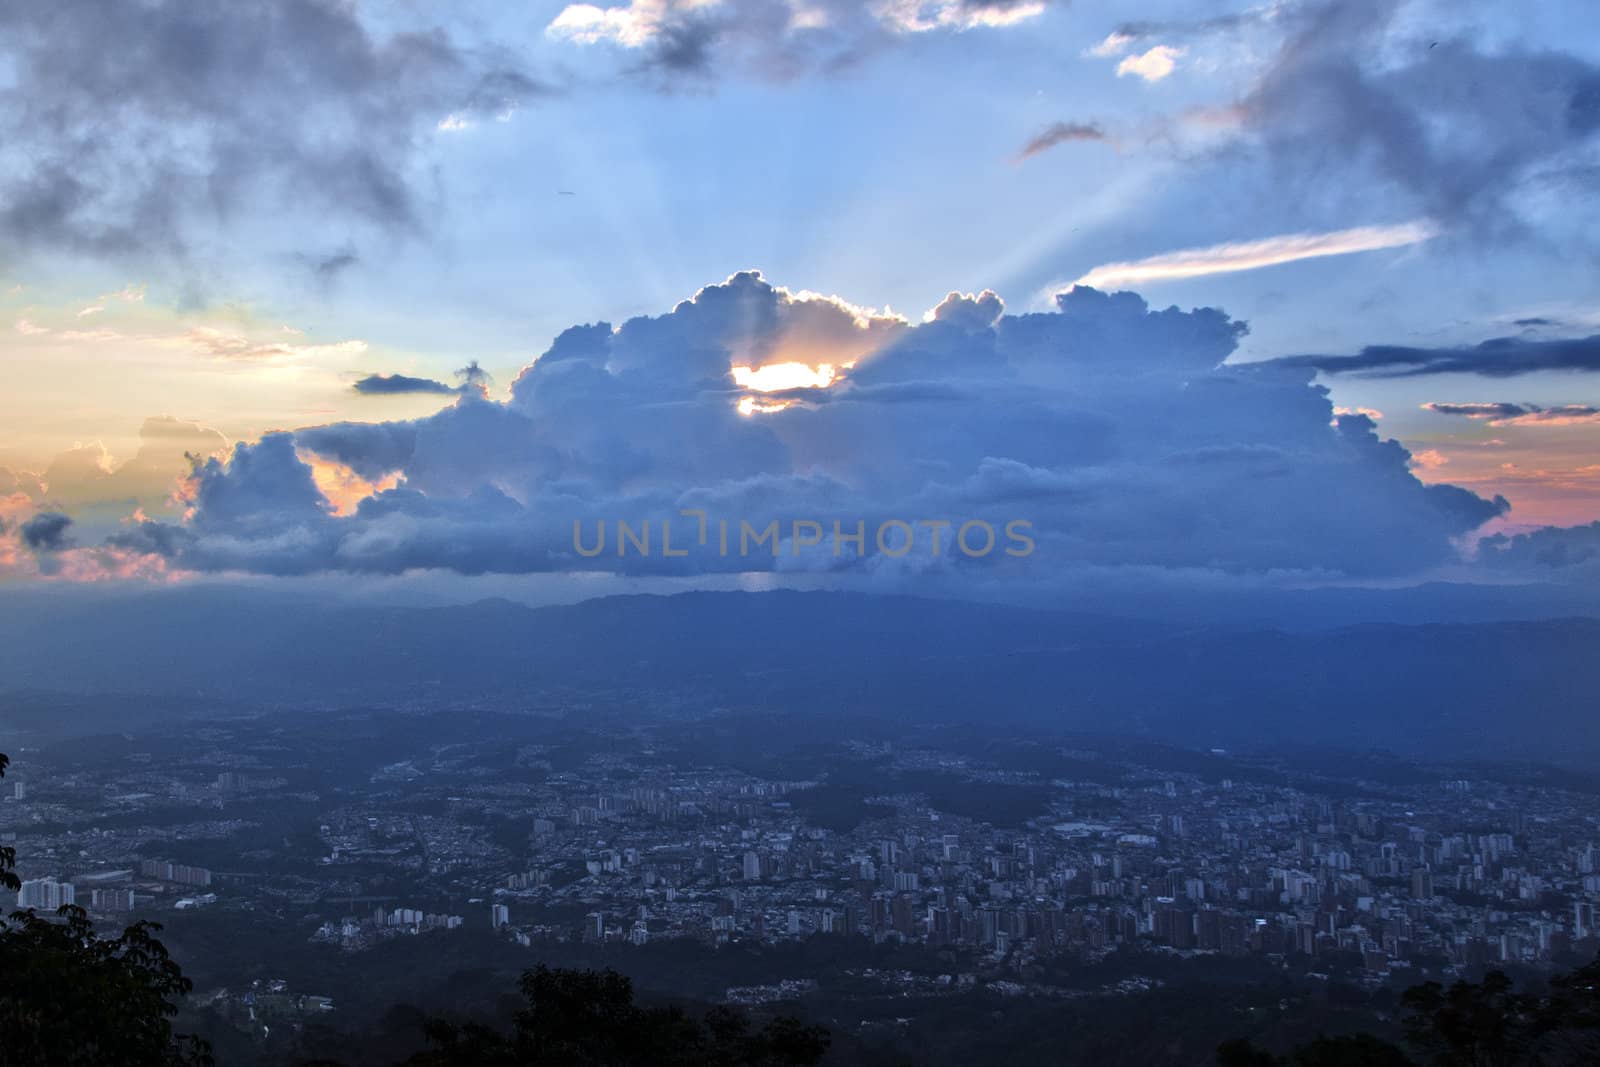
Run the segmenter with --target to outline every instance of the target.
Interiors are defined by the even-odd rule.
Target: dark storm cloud
[[[68,533],[73,521],[68,515],[58,512],[42,512],[21,523],[20,532],[24,545],[37,552],[51,552],[70,547],[71,543]]]
[[[1332,374],[1350,374],[1374,377],[1412,377],[1442,374],[1472,374],[1493,378],[1507,378],[1543,371],[1600,371],[1600,334],[1581,338],[1538,340],[1516,337],[1493,338],[1472,346],[1427,348],[1391,345],[1370,346],[1353,355],[1297,355],[1271,361],[1278,364],[1303,366]]]
[[[1579,162],[1579,152],[1600,125],[1600,68],[1572,53],[1514,47],[1488,54],[1465,39],[1412,40],[1410,53],[1393,62],[1403,0],[1337,0],[1287,9],[1282,17],[1290,36],[1268,70],[1238,108],[1246,130],[1258,137],[1284,173],[1318,178],[1335,159],[1350,168],[1368,168],[1377,179],[1403,192],[1418,210],[1439,221],[1486,233],[1510,233],[1519,226],[1509,198],[1530,179],[1551,177]]]
[[[1062,144],[1072,142],[1109,142],[1109,136],[1099,123],[1069,122],[1056,122],[1047,127],[1027,142],[1019,153],[1019,159],[1027,159]]]
[[[200,216],[227,221],[263,200],[294,210],[333,213],[346,222],[413,231],[423,223],[423,206],[412,181],[419,135],[450,114],[484,115],[514,108],[546,91],[505,54],[465,47],[440,29],[380,33],[361,22],[356,6],[332,0],[242,0],[220,5],[157,0],[147,3],[58,0],[0,5],[0,67],[8,72],[0,92],[0,131],[12,164],[0,181],[0,238],[15,247],[103,254],[182,253],[190,242],[190,223]]]

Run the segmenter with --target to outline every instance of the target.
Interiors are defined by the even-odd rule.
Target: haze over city
[[[1594,645],[1600,629],[1600,41],[1591,4],[1420,0],[622,0],[433,4],[354,0],[25,0],[0,6],[0,885],[19,910],[0,922],[0,1061],[157,1064],[788,1063],[1580,1064],[1600,1055],[1600,831]]]

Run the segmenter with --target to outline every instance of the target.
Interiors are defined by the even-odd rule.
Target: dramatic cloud
[[[1099,123],[1057,122],[1047,127],[1029,141],[1019,153],[1019,159],[1025,160],[1059,145],[1071,142],[1107,142],[1111,139]]]
[[[1415,222],[1392,226],[1363,227],[1325,233],[1290,234],[1247,242],[1234,242],[1156,255],[1145,259],[1101,265],[1084,275],[1076,284],[1097,287],[1138,284],[1257,269],[1306,259],[1371,251],[1410,245],[1429,239],[1436,232],[1426,223]]]
[[[271,434],[193,467],[185,522],[137,522],[108,542],[121,559],[152,556],[177,569],[287,574],[445,569],[466,573],[600,570],[687,575],[740,571],[831,572],[892,584],[927,578],[958,583],[1015,582],[1037,590],[1074,567],[1312,576],[1411,574],[1454,558],[1453,542],[1507,508],[1452,485],[1424,485],[1411,474],[1412,457],[1362,413],[1337,415],[1308,368],[1224,365],[1246,328],[1217,309],[1152,310],[1138,295],[1074,288],[1047,314],[1007,315],[997,295],[952,293],[918,326],[822,295],[790,293],[746,272],[704,289],[665,315],[570,328],[519,375],[505,404],[471,390],[438,414],[405,423],[341,424]],[[356,499],[334,499],[327,486],[366,486]]]
[[[631,0],[620,5],[572,4],[562,9],[546,28],[547,36],[580,45],[609,44],[644,56],[632,69],[669,78],[685,75],[707,77],[736,72],[767,78],[784,78],[854,62],[872,50],[892,44],[897,38],[933,32],[1009,27],[1037,17],[1047,9],[1048,0],[835,0]]]
[[[1469,347],[1422,348],[1402,346],[1369,346],[1356,355],[1300,355],[1281,358],[1274,363],[1311,367],[1327,373],[1362,375],[1376,377],[1405,377],[1463,373],[1495,378],[1507,378],[1543,371],[1600,371],[1600,335],[1579,338],[1540,340],[1517,337],[1494,338]]]
[[[1408,17],[1421,6],[1396,0],[1333,0],[1323,3],[1284,6],[1278,16],[1289,36],[1264,75],[1236,108],[1244,131],[1266,149],[1283,173],[1326,183],[1333,174],[1350,190],[1369,188],[1356,177],[1367,176],[1401,193],[1419,214],[1469,231],[1504,232],[1518,219],[1513,196],[1534,183],[1549,189],[1585,190],[1593,184],[1592,162],[1584,153],[1600,126],[1600,68],[1574,54],[1515,46],[1484,53],[1467,38],[1414,36]]]
[[[1546,407],[1529,404],[1519,404],[1503,402],[1481,403],[1446,403],[1430,402],[1422,405],[1423,409],[1437,413],[1484,421],[1491,426],[1562,426],[1600,423],[1600,408],[1577,404]]]
[[[499,114],[544,92],[510,57],[463,46],[437,28],[381,33],[362,21],[358,7],[335,0],[250,0],[210,6],[163,0],[137,4],[58,0],[0,6],[0,130],[11,162],[0,178],[0,235],[9,247],[110,255],[185,253],[201,219],[226,225],[248,206],[331,214],[342,223],[412,231],[423,225],[423,208],[413,180],[420,135],[447,114]],[[336,257],[313,264],[336,273],[344,264]]]

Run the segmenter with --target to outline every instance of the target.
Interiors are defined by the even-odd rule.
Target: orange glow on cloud
[[[1511,513],[1486,525],[1479,533],[1541,525],[1572,526],[1600,520],[1600,463],[1594,462],[1594,453],[1584,448],[1557,449],[1495,438],[1487,441],[1435,441],[1432,448],[1413,451],[1413,474],[1424,483],[1450,483],[1486,496],[1503,495],[1512,505]]]
[[[78,583],[133,580],[171,583],[183,580],[189,573],[171,568],[164,558],[120,549],[98,548],[68,550],[60,554],[59,569],[52,577],[58,580]]]
[[[188,578],[191,573],[171,567],[165,558],[109,547],[89,547],[69,548],[51,555],[52,568],[41,568],[38,557],[23,547],[14,529],[0,536],[0,580],[30,580],[78,583],[133,580],[138,581],[172,583]]]
[[[1413,453],[1412,462],[1415,467],[1425,470],[1435,470],[1446,465],[1450,462],[1449,458],[1437,449],[1428,449]]]
[[[360,502],[368,497],[395,487],[400,479],[396,473],[374,482],[363,479],[347,466],[304,452],[299,458],[310,467],[315,484],[330,504],[335,515],[346,516],[353,514]]]

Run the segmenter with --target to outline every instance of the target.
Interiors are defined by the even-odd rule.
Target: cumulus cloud
[[[1558,426],[1581,425],[1600,423],[1600,408],[1588,405],[1573,404],[1543,407],[1536,405],[1501,402],[1447,403],[1429,402],[1422,405],[1423,409],[1440,414],[1458,416],[1482,421],[1491,426]]]
[[[42,473],[33,479],[34,491],[30,494],[37,502],[72,512],[82,521],[114,522],[136,509],[155,514],[174,513],[182,509],[181,485],[196,460],[225,455],[231,446],[227,438],[212,428],[170,416],[147,418],[139,430],[140,445],[132,456],[118,460],[99,442],[84,443],[55,456]]]
[[[0,465],[0,501],[15,497],[27,501],[37,501],[45,494],[45,483],[38,475],[30,472],[13,470]]]
[[[951,291],[940,304],[928,312],[925,320],[965,324],[968,329],[976,331],[992,328],[1002,316],[1005,308],[1003,300],[990,289],[978,294]]]
[[[1453,540],[1506,511],[1505,501],[1415,479],[1410,454],[1363,413],[1337,415],[1307,367],[1225,365],[1246,327],[1218,309],[1152,309],[1140,296],[1079,287],[1059,296],[1052,313],[1008,315],[996,293],[951,294],[918,325],[834,298],[787,291],[748,271],[706,288],[663,315],[571,327],[519,375],[504,403],[470,391],[433,416],[404,422],[329,425],[270,435],[194,466],[185,521],[140,521],[112,537],[108,549],[192,571],[397,573],[430,567],[469,573],[606,570],[679,575],[774,570],[858,574],[886,584],[934,576],[954,582],[1020,582],[1037,589],[1070,570],[1091,567],[1233,574],[1407,575],[1454,558]],[[756,393],[739,385],[734,369],[825,363],[837,369],[825,384]],[[374,486],[358,500],[336,505],[323,489],[330,465]],[[624,552],[620,521],[628,524],[635,550]]]
[[[1332,355],[1309,354],[1290,356],[1274,361],[1281,364],[1307,366],[1327,373],[1385,377],[1411,377],[1442,374],[1473,374],[1494,378],[1507,378],[1544,371],[1600,371],[1600,335],[1575,338],[1538,340],[1521,337],[1493,338],[1472,346],[1426,348],[1394,345],[1368,346],[1356,354]]]
[[[1364,227],[1321,233],[1287,234],[1249,242],[1233,242],[1154,255],[1145,259],[1099,265],[1080,278],[1076,284],[1094,287],[1133,285],[1263,268],[1308,259],[1400,247],[1424,241],[1435,235],[1435,229],[1424,221],[1397,225]]]
[[[1583,567],[1593,569],[1600,560],[1600,521],[1591,524],[1569,527],[1546,527],[1515,535],[1497,534],[1483,538],[1478,543],[1478,558],[1489,566],[1564,572]]]
[[[1120,60],[1116,68],[1117,77],[1133,75],[1147,82],[1158,82],[1170,75],[1176,67],[1176,60],[1184,54],[1184,49],[1163,45],[1157,45],[1140,54],[1126,56]]]
[[[712,77],[733,73],[783,79],[851,63],[902,38],[941,31],[955,32],[1010,27],[1041,16],[1052,0],[831,0],[630,0],[608,5],[584,3],[566,5],[545,28],[547,36],[577,45],[612,45],[642,57],[631,63],[631,70],[672,79],[683,76]]]
[[[1018,158],[1024,160],[1062,144],[1074,142],[1110,142],[1110,137],[1099,123],[1071,122],[1057,122],[1048,126],[1030,139],[1020,152]]]
[[[226,223],[248,205],[321,214],[387,231],[415,231],[424,225],[424,200],[414,179],[422,133],[447,114],[500,113],[547,91],[514,58],[495,49],[469,47],[439,29],[378,30],[363,21],[358,7],[335,0],[251,0],[210,6],[163,0],[139,4],[106,4],[90,0],[61,0],[47,4],[11,4],[0,8],[0,129],[13,163],[0,178],[0,234],[10,248],[84,252],[104,256],[186,253],[202,219]]]

